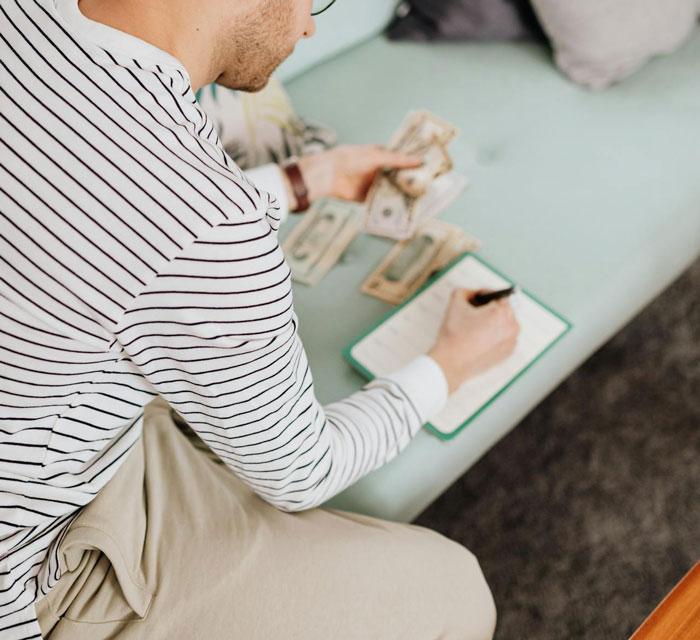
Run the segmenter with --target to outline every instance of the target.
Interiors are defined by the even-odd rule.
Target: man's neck
[[[187,10],[184,4],[170,0],[79,0],[79,10],[89,19],[103,24],[136,37],[170,54],[181,62],[189,74],[192,87],[195,91],[214,80],[216,75],[210,70],[210,53],[212,49],[213,35],[202,16]]]

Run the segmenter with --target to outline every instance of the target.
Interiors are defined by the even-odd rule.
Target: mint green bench
[[[514,426],[553,389],[685,269],[700,252],[700,31],[674,55],[654,60],[624,83],[597,94],[577,87],[559,74],[543,48],[529,44],[393,44],[376,35],[388,21],[394,3],[386,0],[341,0],[317,20],[317,35],[301,44],[279,71],[298,113],[336,128],[341,141],[349,143],[386,142],[408,109],[427,108],[461,127],[461,136],[450,146],[456,168],[470,177],[472,185],[442,216],[483,240],[481,256],[569,318],[574,330],[452,441],[443,442],[423,430],[393,462],[363,479],[329,502],[333,506],[399,521],[411,521]],[[324,403],[347,396],[366,383],[341,356],[341,349],[391,309],[387,304],[359,293],[359,285],[390,247],[389,241],[361,234],[326,278],[316,287],[295,286],[295,302],[319,397]],[[297,221],[293,216],[280,231],[283,239]]]

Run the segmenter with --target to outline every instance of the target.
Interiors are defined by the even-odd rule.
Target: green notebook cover
[[[466,252],[455,259],[444,269],[424,283],[415,293],[372,326],[343,350],[343,354],[352,365],[364,376],[371,381],[375,376],[353,357],[352,350],[355,346],[412,301],[426,289],[434,284],[459,263],[469,255],[512,285],[513,281],[476,254]],[[505,384],[489,399],[467,419],[453,431],[445,433],[429,422],[423,425],[440,438],[446,440],[454,437],[489,406],[507,389],[539,360],[558,342],[570,331],[573,326],[569,321],[535,296],[521,287],[521,291],[545,309],[561,320],[566,326],[565,330],[554,339],[531,361]]]

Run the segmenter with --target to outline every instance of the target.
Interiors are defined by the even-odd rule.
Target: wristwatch
[[[298,157],[290,157],[283,165],[283,169],[289,180],[296,199],[297,207],[292,211],[297,212],[301,212],[305,211],[309,208],[310,204],[308,196],[308,191],[298,164]]]

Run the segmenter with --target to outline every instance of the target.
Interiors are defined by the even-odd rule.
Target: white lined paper
[[[510,286],[509,282],[473,256],[468,255],[378,327],[351,348],[351,356],[375,377],[385,376],[407,364],[416,357],[427,352],[434,344],[452,291],[455,287],[501,289]],[[441,412],[430,420],[431,425],[442,434],[453,433],[467,422],[535,360],[568,329],[567,323],[524,292],[518,290],[511,298],[521,329],[515,351],[500,364],[465,382],[448,400]]]

